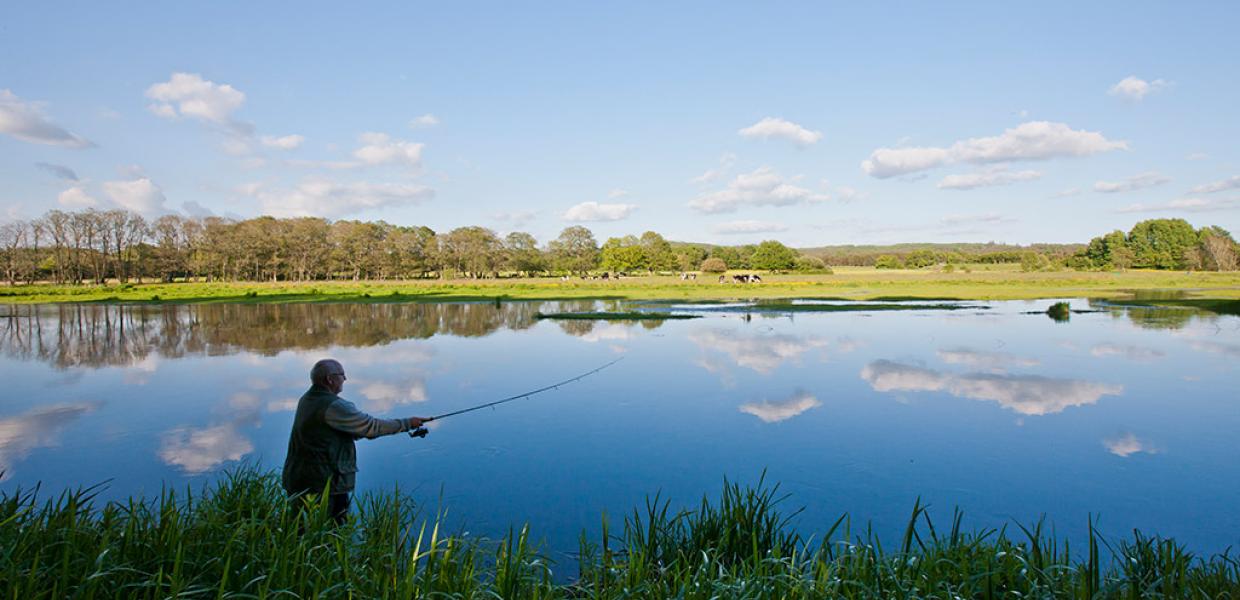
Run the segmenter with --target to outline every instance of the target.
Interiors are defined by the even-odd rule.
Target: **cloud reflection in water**
[[[1104,444],[1110,453],[1123,458],[1126,458],[1133,454],[1142,452],[1150,454],[1155,454],[1160,451],[1151,445],[1148,441],[1141,440],[1132,433],[1127,433],[1119,437],[1104,440]]]
[[[764,375],[770,374],[786,361],[796,359],[806,352],[827,345],[827,341],[815,336],[799,336],[788,334],[756,335],[742,335],[735,331],[722,329],[704,329],[691,332],[688,337],[704,351],[717,351],[728,355],[737,366],[747,368]],[[703,367],[707,364],[718,366],[716,361],[699,362]]]
[[[16,463],[28,456],[32,450],[58,445],[61,431],[83,415],[97,409],[99,403],[76,403],[50,406],[33,409],[21,415],[0,419],[0,480],[9,478]]]
[[[772,423],[784,421],[797,416],[811,409],[821,406],[821,402],[809,392],[803,391],[798,391],[786,399],[775,402],[764,401],[760,403],[749,403],[741,405],[738,409],[742,412],[754,415],[766,423]]]
[[[165,463],[177,467],[190,474],[199,474],[212,470],[224,462],[239,460],[254,449],[252,442],[239,432],[237,423],[227,423],[205,428],[176,428],[164,434],[158,454]]]
[[[877,360],[865,366],[860,373],[861,378],[869,383],[873,389],[880,392],[899,391],[943,391],[958,397],[996,402],[1005,408],[1026,416],[1039,416],[1058,413],[1069,407],[1092,404],[1104,395],[1120,395],[1123,391],[1123,386],[1079,380],[1057,379],[1034,375],[1006,375],[982,373],[952,374],[886,360]]]

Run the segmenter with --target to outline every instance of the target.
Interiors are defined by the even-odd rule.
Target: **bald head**
[[[313,384],[329,388],[339,393],[338,384],[342,384],[345,379],[343,366],[337,361],[333,359],[323,359],[316,362],[313,366],[310,372],[310,377]],[[334,376],[338,376],[338,380]]]

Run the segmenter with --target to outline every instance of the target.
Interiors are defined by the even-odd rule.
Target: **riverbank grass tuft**
[[[304,510],[284,497],[276,475],[245,467],[230,471],[198,493],[165,488],[156,498],[99,503],[97,486],[43,499],[37,489],[0,494],[0,588],[6,598],[401,598],[420,597],[532,599],[579,598],[992,598],[1240,598],[1240,563],[1228,554],[1199,558],[1174,541],[1135,533],[1132,539],[1108,541],[1091,524],[1084,549],[1073,553],[1066,542],[1047,535],[1042,522],[997,530],[966,531],[959,510],[945,529],[936,527],[918,500],[897,545],[886,548],[869,525],[855,532],[847,515],[835,521],[816,544],[792,532],[786,497],[761,480],[754,488],[725,481],[720,495],[680,511],[656,494],[613,529],[606,517],[598,540],[582,535],[577,569],[552,562],[537,550],[529,527],[514,528],[497,541],[445,532],[440,514],[425,514],[399,490],[362,496],[346,525],[335,527],[324,502],[312,498]]]

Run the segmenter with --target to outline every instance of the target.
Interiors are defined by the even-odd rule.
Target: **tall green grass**
[[[0,599],[113,598],[851,598],[1240,598],[1240,563],[1228,554],[1199,558],[1171,540],[1134,533],[1131,539],[1107,541],[1091,525],[1085,547],[1074,552],[1065,542],[1047,534],[1042,522],[999,529],[965,530],[959,510],[945,529],[936,527],[918,500],[897,546],[886,548],[870,526],[855,531],[847,515],[836,520],[819,540],[801,538],[788,524],[797,512],[783,510],[788,499],[765,481],[752,488],[726,482],[719,496],[684,511],[657,495],[613,525],[604,515],[598,539],[582,535],[577,565],[554,565],[539,553],[526,526],[493,541],[446,534],[441,513],[424,514],[400,491],[363,496],[346,525],[337,528],[320,501],[303,510],[285,498],[275,475],[242,467],[199,492],[164,489],[157,498],[104,503],[97,500],[98,488],[87,488],[44,499],[37,488],[0,495]]]

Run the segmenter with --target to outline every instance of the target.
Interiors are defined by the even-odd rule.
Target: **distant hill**
[[[903,259],[915,252],[928,251],[940,256],[955,254],[963,255],[966,260],[974,259],[980,262],[1018,262],[1021,254],[1030,251],[1049,256],[1069,256],[1085,248],[1087,244],[1061,244],[1039,243],[1024,245],[988,242],[984,243],[906,243],[883,245],[842,245],[796,248],[799,253],[819,258],[829,265],[842,265],[865,266],[873,265],[878,256],[893,255]],[[709,251],[718,245],[714,244],[672,241],[672,247],[688,245],[701,247]]]

